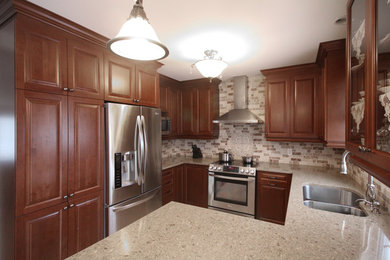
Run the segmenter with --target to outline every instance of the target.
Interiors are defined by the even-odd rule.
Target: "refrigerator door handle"
[[[148,197],[143,199],[127,205],[123,206],[114,207],[112,210],[114,212],[119,212],[136,206],[144,203],[152,199],[159,193],[159,189],[152,194]]]
[[[145,119],[143,115],[141,117],[143,133],[144,141],[143,161],[143,174],[146,175],[146,166],[147,162],[148,146],[147,134],[145,128],[146,130]],[[146,178],[145,176],[142,177]]]
[[[141,170],[142,160],[140,140],[140,131],[141,133],[140,124],[140,120],[139,116],[137,116],[135,128],[134,143],[134,148],[136,151],[136,181],[140,187],[141,184],[142,174]]]
[[[137,116],[137,122],[139,130],[138,139],[138,144],[140,148],[140,159],[139,161],[140,177],[139,185],[142,185],[144,182],[144,166],[143,168],[144,162],[144,152],[145,148],[144,139],[144,130],[142,124],[141,116]]]

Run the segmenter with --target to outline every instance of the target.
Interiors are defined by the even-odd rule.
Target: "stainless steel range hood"
[[[233,78],[233,89],[234,105],[234,109],[221,116],[215,120],[213,120],[213,123],[258,123],[263,123],[263,121],[248,109],[248,90],[247,86],[248,80],[247,76],[238,76]]]

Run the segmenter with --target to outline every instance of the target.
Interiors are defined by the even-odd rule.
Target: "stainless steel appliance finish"
[[[111,103],[106,103],[106,156],[107,160],[106,167],[105,199],[106,215],[106,231],[108,235],[129,224],[140,215],[145,215],[149,212],[161,206],[161,113],[159,109]],[[121,210],[113,210],[123,204],[128,205],[133,203],[138,200],[139,207],[131,206],[121,207]],[[143,202],[149,205],[139,205]]]
[[[242,156],[243,163],[246,164],[252,164],[253,160],[253,157],[251,156]]]
[[[171,131],[171,119],[168,117],[162,117],[161,120],[161,128],[163,137],[165,135],[169,135]]]
[[[313,208],[328,211],[345,214],[349,214],[359,216],[367,216],[365,212],[361,209],[359,203],[362,199],[362,197],[355,193],[351,191],[346,190],[342,188],[323,186],[311,184],[312,185],[303,185],[303,199],[304,205]]]
[[[220,153],[219,154],[219,161],[222,162],[231,162],[233,160],[233,156],[225,150],[224,152]]]
[[[14,255],[15,213],[15,174],[16,152],[16,130],[15,126],[16,122],[15,101],[14,48],[15,48],[14,33],[14,19],[11,19],[3,24],[0,33],[0,77],[1,81],[0,92],[0,259],[14,259]]]
[[[263,123],[263,121],[254,114],[248,109],[248,89],[247,85],[248,80],[247,76],[238,76],[233,78],[234,104],[234,109],[221,116],[212,122],[216,123]]]
[[[249,165],[243,165],[241,161],[234,161],[231,163],[214,163],[209,165],[209,177],[208,200],[208,208],[220,210],[250,217],[254,217],[255,213],[255,190],[256,168]]]

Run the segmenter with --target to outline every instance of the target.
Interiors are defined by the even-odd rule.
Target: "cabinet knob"
[[[68,195],[70,196],[68,197],[73,197],[74,195],[74,193],[72,193]]]
[[[71,92],[74,92],[76,90],[72,88],[68,90]]]
[[[68,88],[63,88],[64,91],[68,91]]]
[[[133,99],[133,102],[137,102],[137,99]]]
[[[68,197],[66,194],[64,197],[63,195],[63,199],[67,199]]]
[[[74,206],[74,204],[70,204],[69,208],[75,207]]]
[[[66,205],[63,209],[63,210],[67,210],[68,208]]]
[[[137,98],[137,102],[140,102],[139,98],[138,100]]]

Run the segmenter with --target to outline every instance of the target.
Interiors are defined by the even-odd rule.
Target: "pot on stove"
[[[227,152],[229,151],[224,150],[224,152],[220,153],[219,154],[219,161],[222,162],[231,162],[233,160],[233,156],[229,153]]]

